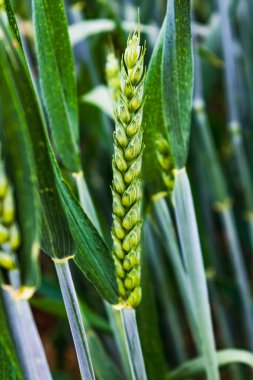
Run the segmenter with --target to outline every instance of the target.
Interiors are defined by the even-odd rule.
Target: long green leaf
[[[96,229],[82,209],[71,191],[63,180],[45,130],[45,125],[36,93],[25,62],[18,52],[9,47],[17,60],[15,66],[11,60],[8,66],[9,76],[14,79],[25,113],[27,123],[32,142],[38,176],[43,215],[42,246],[43,250],[54,258],[60,259],[76,255],[75,258],[79,267],[89,279],[104,298],[111,303],[117,303],[118,299],[113,261],[109,251]]]
[[[40,76],[40,83],[42,91],[43,99],[48,116],[54,143],[58,153],[64,166],[73,172],[81,171],[78,144],[78,121],[76,88],[73,58],[68,33],[68,27],[62,0],[56,0],[52,1],[48,0],[33,0],[33,15],[35,34],[35,40]]]
[[[103,295],[105,299],[110,300],[110,303],[117,303],[117,286],[114,273],[113,261],[108,248],[92,223],[84,212],[81,206],[70,191],[67,185],[59,175],[58,178],[58,184],[61,189],[61,194],[65,207],[66,213],[68,217],[70,229],[72,232],[77,247],[77,251],[74,257],[74,260],[78,267],[84,272],[86,276],[98,289],[103,287]]]
[[[145,80],[145,94],[146,98],[143,111],[144,139],[145,145],[146,147],[143,158],[143,178],[150,192],[154,193],[161,191],[164,187],[161,175],[161,168],[157,158],[157,150],[156,141],[162,137],[167,138],[166,130],[163,118],[161,79],[162,55],[164,32],[164,26],[163,26],[158,37],[149,65]]]
[[[142,256],[141,264],[142,268],[142,278],[141,282],[142,290],[142,301],[136,312],[138,327],[140,338],[147,376],[149,380],[163,380],[165,375],[166,369],[165,361],[158,322],[158,315],[156,309],[156,302],[150,269],[149,264],[148,249],[154,248],[150,239],[150,231],[148,228],[148,220],[146,219],[144,226],[144,232]]]
[[[21,247],[18,253],[18,258],[22,279],[22,286],[33,288],[37,286],[39,281],[39,272],[38,261],[39,249],[40,227],[40,203],[38,189],[38,182],[36,174],[35,163],[32,149],[32,145],[28,131],[25,118],[25,113],[15,86],[8,73],[8,60],[4,52],[3,43],[1,40],[0,71],[0,97],[1,127],[3,147],[10,171],[12,181],[16,198],[17,216],[21,232],[22,242]],[[1,29],[3,34],[5,31]]]
[[[192,52],[191,31],[190,6],[190,0],[167,0],[167,12],[165,26],[162,66],[162,96],[164,121],[167,129],[170,146],[176,167],[180,168],[184,166],[187,158],[190,128],[191,104],[192,100],[193,82]]]

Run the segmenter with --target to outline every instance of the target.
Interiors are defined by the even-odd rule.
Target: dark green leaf
[[[27,127],[24,110],[14,84],[9,75],[8,68],[8,60],[4,52],[3,43],[1,41],[0,70],[0,105],[1,117],[2,141],[6,159],[8,162],[16,199],[17,213],[18,220],[21,232],[21,247],[18,253],[18,259],[20,266],[22,281],[22,285],[28,287],[33,287],[37,286],[39,278],[38,258],[39,252],[40,224],[40,203],[38,189],[38,183],[36,173],[34,155],[33,157],[32,145]]]
[[[113,261],[108,249],[100,235],[92,223],[84,212],[81,206],[70,191],[66,183],[58,175],[58,184],[61,189],[61,193],[69,221],[69,225],[71,230],[77,247],[77,251],[74,257],[74,260],[78,267],[84,272],[86,276],[98,290],[101,289],[105,298],[111,303],[117,303],[118,299],[117,294],[117,286],[114,271],[114,266]]]
[[[42,205],[43,220],[44,224],[42,232],[42,249],[51,256],[55,258],[62,258],[76,255],[75,260],[80,268],[104,298],[111,303],[118,303],[117,288],[115,277],[113,261],[109,251],[96,229],[82,209],[78,202],[69,188],[63,180],[54,155],[47,137],[42,114],[33,85],[26,66],[18,51],[11,50],[14,55],[16,60],[15,64],[10,60],[8,67],[9,77],[13,76],[21,100],[25,111],[26,120],[32,142],[39,182],[40,193]]]
[[[35,42],[38,60],[40,78],[43,100],[48,116],[54,143],[58,153],[64,166],[74,173],[80,171],[80,161],[78,143],[78,121],[76,88],[73,58],[68,33],[68,27],[62,0],[57,0],[53,1],[47,0],[33,0],[33,16],[35,31]]]
[[[161,168],[157,158],[157,150],[156,141],[162,137],[165,138],[167,136],[163,118],[162,100],[161,77],[162,54],[164,33],[164,25],[161,30],[154,49],[149,65],[145,81],[145,92],[146,98],[144,106],[143,119],[145,149],[143,159],[143,175],[145,183],[147,186],[149,191],[153,193],[161,191],[164,187],[161,175]]]
[[[191,32],[190,5],[190,0],[183,0],[179,1],[173,0],[168,0],[167,5],[162,63],[162,90],[163,110],[164,120],[168,133],[169,142],[176,167],[180,168],[184,166],[186,162],[189,142],[190,123],[193,83],[192,49]]]
[[[142,279],[141,283],[142,289],[142,301],[137,310],[138,331],[139,331],[141,343],[145,364],[148,379],[153,380],[163,380],[166,372],[165,361],[158,324],[158,316],[156,310],[156,302],[149,265],[147,249],[151,249],[151,242],[149,238],[151,236],[147,218],[144,227],[144,233],[145,243],[142,254]]]

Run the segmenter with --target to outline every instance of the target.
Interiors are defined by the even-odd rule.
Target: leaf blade
[[[50,127],[55,145],[58,153],[64,166],[72,172],[77,172],[81,170],[78,143],[78,124],[77,101],[76,89],[73,58],[68,33],[68,27],[63,4],[61,0],[53,1],[43,1],[33,0],[33,18],[35,33],[35,44],[37,53],[40,77],[40,83],[42,91],[44,104],[48,115]]]
[[[167,5],[162,63],[162,90],[163,112],[165,125],[167,129],[169,142],[176,167],[180,168],[184,166],[187,158],[189,139],[191,110],[193,87],[193,74],[192,51],[190,8],[190,1],[186,0],[180,1],[168,0]]]

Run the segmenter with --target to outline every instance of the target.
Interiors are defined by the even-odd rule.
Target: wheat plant
[[[251,44],[253,8],[249,0],[165,0],[140,2],[124,0],[70,0],[2,0],[0,4],[0,366],[0,380],[74,380],[78,379],[119,380],[249,380],[253,377],[252,235],[252,149],[253,145],[252,90],[251,82],[253,53]]]

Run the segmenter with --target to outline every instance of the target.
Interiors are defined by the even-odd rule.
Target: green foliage
[[[77,101],[73,58],[68,35],[67,24],[64,8],[62,0],[53,1],[45,1],[33,0],[33,16],[35,32],[35,40],[40,76],[40,83],[42,91],[42,95],[49,120],[49,124],[55,146],[64,166],[73,172],[80,172],[80,161],[78,145],[79,138]]]
[[[185,0],[176,2],[172,0],[168,0],[167,5],[167,14],[165,22],[165,29],[163,50],[162,63],[162,75],[161,79],[162,91],[162,98],[164,122],[167,130],[170,147],[176,167],[181,168],[185,165],[189,146],[190,123],[191,117],[191,107],[193,91],[193,77],[192,54],[191,26],[190,11],[190,0]]]
[[[220,0],[216,9],[211,1],[169,0],[148,1],[140,5],[139,18],[135,0],[88,0],[84,2],[68,0],[3,0],[0,4],[0,135],[1,142],[0,183],[0,280],[4,311],[0,303],[0,380],[79,379],[78,363],[82,378],[105,380],[114,379],[137,380],[168,379],[248,380],[252,378],[253,321],[251,268],[253,247],[252,178],[253,151],[251,70],[252,64],[252,27],[253,7],[250,0]],[[15,253],[10,251],[9,238],[17,237]],[[21,298],[30,296],[38,332],[28,303]],[[40,270],[42,274],[42,286],[38,287]],[[10,205],[9,214],[5,213],[5,203]],[[38,257],[39,248],[48,254]],[[193,72],[192,40],[195,54]],[[143,49],[140,45],[141,40],[147,40]],[[46,350],[45,358],[39,335]],[[21,236],[19,247],[18,230],[19,225]]]
[[[27,125],[29,129],[35,160],[40,190],[40,197],[42,205],[42,214],[43,222],[41,246],[44,251],[54,258],[62,258],[76,255],[75,259],[81,269],[110,303],[117,303],[116,285],[113,264],[109,251],[99,234],[95,228],[81,208],[72,192],[63,179],[54,155],[46,133],[44,121],[35,91],[25,63],[19,53],[16,53],[17,64],[13,65],[11,61],[8,70],[8,75],[17,79],[16,84],[25,113]],[[104,272],[102,277],[101,272],[106,266],[108,269],[107,276]],[[94,267],[86,265],[92,260]],[[73,217],[76,222],[77,214],[79,223],[73,223]],[[36,128],[32,127],[36,124]]]
[[[38,285],[39,277],[38,259],[39,251],[40,227],[41,212],[38,191],[38,181],[35,172],[35,161],[31,147],[31,142],[20,98],[13,81],[9,73],[8,67],[9,63],[5,53],[3,43],[1,42],[0,51],[1,49],[0,60],[1,73],[0,78],[1,90],[0,94],[1,102],[1,120],[2,140],[5,154],[6,154],[15,191],[14,193],[17,200],[16,206],[17,206],[16,212],[21,231],[22,241],[21,247],[18,253],[18,262],[21,270],[22,280],[22,285],[26,287],[34,288]],[[8,148],[8,152],[6,152],[6,145]]]

